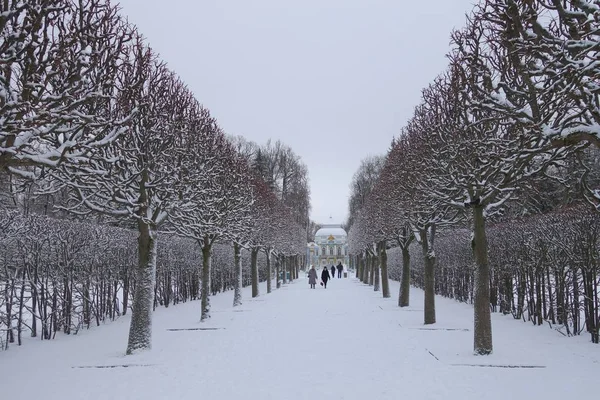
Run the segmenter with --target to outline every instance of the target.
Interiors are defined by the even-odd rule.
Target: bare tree
[[[3,66],[0,75],[0,108],[3,116],[0,131],[0,169],[28,178],[34,177],[32,166],[55,168],[60,162],[69,161],[72,168],[93,149],[111,142],[124,132],[128,120],[136,113],[136,109],[130,109],[128,114],[116,114],[117,98],[130,88],[120,85],[121,67],[126,61],[126,48],[133,38],[134,29],[117,15],[116,8],[103,0],[89,0],[78,2],[66,0],[51,0],[38,3],[20,0],[3,3],[0,7],[2,34],[0,42],[0,56]]]
[[[199,121],[199,137],[190,136],[189,145],[182,164],[186,166],[185,183],[179,195],[181,201],[173,211],[170,227],[178,234],[195,240],[201,248],[203,255],[201,322],[210,318],[211,254],[214,243],[218,239],[224,237],[234,238],[248,229],[250,215],[248,211],[253,203],[253,194],[250,186],[247,164],[235,151],[233,145],[229,142],[213,120]]]
[[[151,321],[152,303],[156,270],[156,244],[158,227],[164,221],[177,198],[177,189],[181,180],[180,163],[174,162],[186,144],[182,139],[182,133],[188,128],[187,112],[195,105],[192,95],[178,79],[162,64],[158,62],[150,49],[138,38],[131,48],[131,58],[120,66],[125,86],[135,88],[122,96],[118,102],[120,112],[127,115],[137,109],[137,114],[128,124],[128,134],[113,141],[107,146],[95,148],[88,154],[89,158],[84,167],[71,168],[68,164],[56,172],[56,179],[71,188],[74,198],[68,208],[75,213],[97,212],[120,218],[125,218],[136,222],[139,233],[139,256],[132,319],[127,354],[151,347]]]

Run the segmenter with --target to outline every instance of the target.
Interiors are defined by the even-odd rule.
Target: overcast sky
[[[197,0],[117,0],[130,21],[137,25],[150,44],[187,84],[200,102],[209,108],[226,132],[263,144],[269,139],[282,140],[300,156],[309,168],[312,204],[311,218],[322,223],[341,223],[346,219],[350,179],[366,155],[384,154],[418,103],[421,89],[445,69],[451,29],[464,26],[465,14],[472,9],[473,0],[436,0],[420,1],[396,0]]]

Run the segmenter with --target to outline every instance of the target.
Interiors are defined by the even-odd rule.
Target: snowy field
[[[236,309],[231,308],[233,291],[212,298],[212,320],[199,324],[200,303],[195,301],[155,312],[153,351],[125,358],[129,316],[75,336],[59,336],[52,342],[29,341],[21,348],[13,347],[0,354],[0,381],[3,399],[45,398],[50,399],[376,399],[533,399],[596,398],[600,373],[600,346],[591,344],[587,335],[577,338],[567,338],[546,327],[537,327],[497,314],[493,315],[495,353],[490,356],[472,356],[472,306],[439,297],[436,301],[438,323],[434,326],[422,326],[423,291],[412,289],[410,308],[397,308],[398,283],[392,281],[392,299],[382,299],[380,293],[352,278],[331,281],[328,288],[309,289],[305,278],[266,295],[264,283],[259,298],[251,300],[249,288],[244,289],[244,304]],[[187,328],[217,328],[212,330],[171,330]]]

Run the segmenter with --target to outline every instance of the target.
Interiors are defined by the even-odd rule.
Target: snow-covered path
[[[0,382],[3,400],[42,397],[46,399],[284,399],[508,399],[531,398],[557,399],[591,397],[600,369],[600,347],[589,343],[588,338],[566,338],[546,327],[534,327],[505,316],[494,315],[495,354],[487,357],[472,356],[472,307],[437,297],[438,323],[433,327],[422,325],[422,292],[413,288],[410,308],[400,310],[396,305],[398,283],[392,283],[392,299],[382,299],[380,293],[352,278],[331,281],[327,289],[309,289],[305,278],[268,294],[251,300],[246,288],[243,307],[231,308],[233,291],[214,297],[212,320],[199,324],[199,301],[157,310],[154,325],[154,347],[151,352],[124,357],[129,317],[76,336],[62,336],[49,343],[30,340],[21,348],[14,347],[0,354]],[[523,366],[535,368],[480,367],[472,364]],[[219,328],[212,330],[168,330],[185,328]]]

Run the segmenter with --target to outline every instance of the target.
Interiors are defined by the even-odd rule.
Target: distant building
[[[349,259],[347,247],[347,233],[340,225],[334,224],[326,224],[316,232],[314,242],[307,244],[307,258],[309,265],[321,266],[326,265],[336,265],[340,262],[347,267]]]
[[[319,247],[313,242],[307,244],[306,257],[308,268],[313,265],[318,268],[319,262]]]

